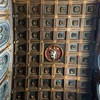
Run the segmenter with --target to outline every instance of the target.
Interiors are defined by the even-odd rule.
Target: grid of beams
[[[13,2],[14,14],[14,29],[15,37],[14,35],[15,43],[15,50],[14,54],[15,54],[14,64],[13,87],[13,99],[15,100],[19,100],[24,98],[24,100],[80,100],[92,100],[91,95],[91,66],[90,62],[92,62],[93,42],[93,38],[95,33],[96,27],[97,10],[98,6],[96,0],[35,0],[16,0]],[[51,45],[59,46],[62,50],[63,54],[60,60],[55,62],[51,62],[46,59],[45,54],[46,48]]]

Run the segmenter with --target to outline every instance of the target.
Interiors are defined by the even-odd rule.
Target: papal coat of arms
[[[54,61],[59,61],[61,59],[63,52],[60,46],[56,45],[51,45],[47,47],[45,51],[45,56],[47,60],[51,62]]]

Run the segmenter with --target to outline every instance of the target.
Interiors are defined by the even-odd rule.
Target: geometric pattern
[[[35,0],[37,1],[31,0],[14,0],[13,3],[13,16],[14,24],[13,22],[14,28],[14,51],[13,84],[12,90],[13,94],[13,100],[21,100],[19,99],[28,100],[83,100],[92,100],[91,77],[92,66],[91,63],[93,61],[93,57],[92,53],[94,49],[93,47],[93,43],[96,30],[96,20],[98,16],[97,11],[97,0],[87,0],[89,1],[83,0],[84,1],[78,0]]]

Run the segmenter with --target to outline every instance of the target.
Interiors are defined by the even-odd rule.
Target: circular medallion
[[[45,56],[47,60],[51,62],[54,61],[59,61],[61,59],[63,51],[61,47],[57,45],[51,45],[47,47],[45,51]]]
[[[76,6],[75,8],[74,6],[74,11],[77,12],[81,11],[80,10],[80,7]]]
[[[47,7],[46,10],[49,14],[51,11],[51,7]]]
[[[66,12],[66,8],[65,7],[61,7],[60,10],[60,12],[65,13]]]
[[[25,12],[25,7],[23,6],[19,6],[18,9],[20,12]]]
[[[34,13],[38,12],[38,8],[37,7],[33,7],[32,9]]]

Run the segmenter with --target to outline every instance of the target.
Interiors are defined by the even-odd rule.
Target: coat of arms
[[[47,47],[45,51],[45,56],[48,61],[57,61],[61,59],[63,51],[62,50],[60,46],[56,45],[51,45]]]

